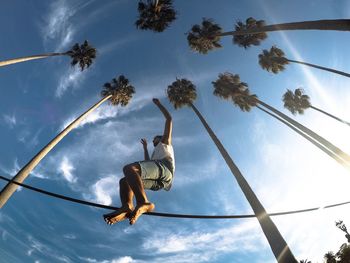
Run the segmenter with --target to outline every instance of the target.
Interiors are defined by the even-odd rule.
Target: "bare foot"
[[[150,212],[154,210],[155,206],[153,203],[145,203],[143,204],[137,205],[133,212],[131,214],[129,219],[130,225],[131,225],[135,224],[138,218],[143,214],[147,212]]]
[[[103,217],[105,221],[108,225],[112,225],[118,222],[120,222],[128,218],[129,218],[130,215],[132,211],[130,208],[124,208],[122,207],[111,213],[103,215]]]

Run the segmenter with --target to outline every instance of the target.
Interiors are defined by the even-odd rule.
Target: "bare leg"
[[[130,215],[129,220],[131,225],[135,223],[139,217],[140,216],[144,213],[153,211],[155,206],[154,205],[154,204],[149,202],[146,195],[140,175],[141,175],[140,166],[137,164],[132,164],[124,167],[123,172],[124,170],[125,177],[136,198],[136,207],[132,213]]]
[[[132,202],[133,197],[133,193],[125,178],[123,178],[119,181],[120,191],[120,197],[122,205],[122,207],[111,213],[103,215],[104,219],[105,220],[107,224],[111,225],[118,222],[122,221],[129,217],[133,209],[133,200]]]

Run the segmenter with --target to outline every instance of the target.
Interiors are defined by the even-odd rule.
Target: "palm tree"
[[[346,263],[350,262],[350,236],[344,223],[340,220],[335,223],[338,228],[342,231],[346,233],[345,237],[347,238],[348,243],[346,243],[342,244],[338,252],[334,254],[331,250],[324,255],[325,263]]]
[[[260,54],[259,55],[259,63],[261,67],[269,72],[275,73],[276,74],[285,69],[285,65],[289,64],[290,63],[296,63],[316,68],[334,73],[338,74],[343,76],[350,77],[350,74],[348,73],[325,67],[319,66],[317,65],[304,62],[293,60],[286,58],[284,52],[280,49],[275,46],[272,46],[270,50],[271,51],[265,50]]]
[[[304,93],[304,90],[300,88],[294,90],[294,92],[288,89],[287,90],[287,91],[283,96],[284,107],[290,111],[293,115],[300,114],[304,114],[304,110],[310,108],[318,111],[338,121],[348,125],[350,126],[350,123],[335,116],[312,105],[310,101],[310,97]]]
[[[139,19],[135,22],[136,28],[143,30],[152,30],[156,32],[163,32],[176,18],[176,11],[174,10],[172,0],[147,0],[147,2],[141,1],[138,4]]]
[[[350,243],[350,235],[348,231],[347,232],[347,227],[345,225],[342,220],[340,220],[336,222],[336,227],[337,227],[342,231],[345,233],[345,237],[347,238],[347,242]]]
[[[219,74],[219,79],[212,83],[214,87],[214,95],[215,95],[224,99],[229,99],[243,111],[250,111],[251,108],[255,106],[262,111],[267,112],[261,106],[262,106],[275,114],[269,114],[280,121],[290,127],[295,127],[292,129],[301,135],[334,159],[348,169],[350,168],[350,156],[316,133],[274,108],[260,100],[256,95],[251,94],[248,88],[248,84],[240,81],[239,75],[226,72],[223,74]],[[231,92],[231,96],[227,95]]]
[[[30,56],[13,59],[2,61],[0,61],[0,67],[31,60],[41,59],[49,57],[66,55],[71,57],[72,61],[71,60],[71,65],[74,66],[78,64],[82,71],[86,68],[88,68],[96,57],[96,49],[89,44],[87,40],[85,40],[83,44],[79,45],[77,42],[71,49],[71,50],[61,53],[50,53]]]
[[[334,253],[331,251],[328,252],[324,255],[325,263],[337,263],[336,257]]]
[[[326,20],[308,21],[288,23],[269,25],[265,25],[265,21],[261,20],[256,20],[250,16],[246,21],[246,24],[240,21],[237,22],[235,26],[235,31],[226,32],[222,32],[222,28],[211,19],[203,18],[202,25],[194,25],[191,31],[186,34],[188,34],[187,39],[191,48],[195,51],[206,54],[209,51],[222,46],[219,43],[222,36],[233,36],[233,43],[246,48],[252,45],[259,45],[261,41],[267,38],[266,32],[285,30],[329,30],[350,31],[350,20],[346,19]]]
[[[346,263],[350,262],[350,244],[345,243],[343,244],[342,244],[339,250],[336,254],[336,257],[340,260],[337,262],[342,263]]]
[[[219,25],[215,23],[210,19],[203,18],[201,25],[195,24],[197,25],[192,26],[191,31],[187,33],[187,38],[189,46],[192,50],[200,53],[205,54],[214,49],[223,47],[219,42],[221,38],[222,29]]]
[[[199,111],[193,104],[196,98],[196,89],[194,84],[190,81],[186,79],[178,79],[168,86],[167,93],[170,101],[176,109],[186,106],[191,107],[198,117],[211,138],[214,142],[237,181],[242,191],[247,199],[255,214],[269,243],[272,250],[278,262],[297,262],[286,242],[281,235],[276,226],[266,212],[264,207],[260,202],[248,183],[222,144]]]
[[[129,80],[122,75],[117,78],[119,79],[114,78],[111,83],[104,84],[103,89],[101,93],[102,99],[94,105],[70,124],[34,156],[12,179],[12,181],[22,183],[30,173],[39,163],[55,146],[59,142],[72,130],[79,125],[79,123],[103,103],[108,100],[113,105],[117,105],[126,106],[129,102],[135,92],[134,87],[129,84]],[[18,186],[10,182],[0,191],[0,209],[4,206],[7,201],[16,190]]]

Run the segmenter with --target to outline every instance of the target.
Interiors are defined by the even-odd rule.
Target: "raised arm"
[[[144,152],[144,158],[147,162],[148,159],[149,161],[150,159],[147,146],[147,140],[145,139],[141,139],[141,141],[140,141],[143,146]]]
[[[167,110],[160,102],[157,98],[154,98],[153,101],[163,114],[166,120],[165,124],[164,131],[162,139],[162,143],[169,145],[172,143],[172,118],[170,114]]]

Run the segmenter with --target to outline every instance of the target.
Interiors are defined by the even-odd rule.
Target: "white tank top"
[[[174,171],[175,169],[175,164],[174,151],[172,145],[168,145],[161,142],[154,148],[153,154],[152,152],[151,160],[161,160],[165,158],[166,158],[170,160],[173,166]]]

